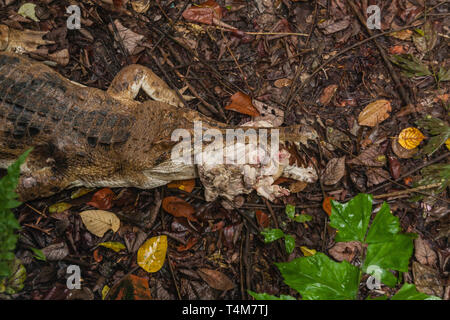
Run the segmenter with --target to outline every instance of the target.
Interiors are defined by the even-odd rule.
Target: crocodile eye
[[[89,146],[93,147],[93,148],[97,145],[97,141],[98,141],[97,137],[88,137],[88,140],[87,138]]]

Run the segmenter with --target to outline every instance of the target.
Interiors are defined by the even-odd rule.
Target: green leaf
[[[283,231],[279,229],[264,229],[261,233],[264,237],[264,242],[266,243],[270,243],[275,241],[284,237],[285,235]]]
[[[38,259],[36,260],[46,261],[46,257],[40,249],[35,248],[31,247],[30,249],[32,250],[35,255],[34,258]]]
[[[286,284],[300,293],[305,300],[355,300],[357,294],[360,280],[359,276],[360,272],[359,268],[353,266],[346,261],[339,263],[332,260],[323,253],[318,253],[313,256],[297,258],[289,262],[276,264],[284,278]]]
[[[388,204],[384,202],[372,223],[365,242],[369,244],[374,243],[379,243],[386,242],[392,240],[395,235],[401,231],[399,220],[399,218],[394,216],[390,213],[390,208]]]
[[[439,297],[433,296],[428,295],[417,291],[417,290],[414,284],[404,284],[400,290],[390,299],[393,300],[441,300]]]
[[[35,11],[36,5],[32,3],[25,3],[19,8],[18,13],[20,15],[21,15],[26,18],[29,18],[36,22],[39,22],[39,20],[36,16]]]
[[[425,129],[430,132],[434,136],[430,138],[428,143],[421,151],[429,156],[436,152],[444,143],[445,145],[446,140],[450,138],[450,126],[445,122],[437,118],[432,117],[428,115],[423,119],[421,119],[416,122],[419,127]]]
[[[250,290],[248,290],[248,293],[256,300],[296,300],[295,298],[289,295],[280,295],[280,297],[276,297],[276,296],[265,293],[257,293]]]
[[[439,81],[443,82],[446,81],[450,81],[450,69],[445,70],[443,67],[440,67],[440,69],[438,73],[438,77]]]
[[[296,215],[293,220],[296,222],[301,223],[308,222],[306,221],[311,221],[312,219],[313,218],[309,215],[305,214],[299,214],[301,215]]]
[[[19,196],[15,192],[19,179],[20,173],[20,166],[25,162],[26,158],[31,151],[31,149],[23,153],[7,170],[7,175],[0,179],[0,278],[4,277],[8,277],[12,275],[12,271],[11,266],[15,266],[14,261],[15,257],[13,251],[15,248],[18,236],[15,232],[19,229],[20,225],[10,209],[14,208],[20,205],[21,203],[15,199]]]
[[[405,75],[409,77],[428,76],[432,75],[427,65],[423,63],[417,58],[410,54],[404,54],[402,55],[394,55],[390,57],[391,62],[392,62],[398,66],[403,69]]]
[[[294,219],[295,213],[295,206],[288,204],[285,209],[286,214],[290,219]]]
[[[413,239],[417,236],[410,234],[397,234],[385,242],[374,243],[369,245],[367,248],[367,252],[363,267],[363,271],[375,277],[385,284],[391,287],[395,286],[397,282],[396,277],[388,270],[395,270],[404,272],[408,271],[409,260],[413,251]],[[368,273],[368,269],[372,266],[377,267],[381,269],[381,274],[378,274],[374,271]]]
[[[335,201],[331,201],[332,205],[332,214],[330,218],[330,226],[331,226],[339,231],[335,239],[336,242],[343,242],[358,241],[363,242],[366,234],[372,210],[372,196],[367,194],[359,194],[344,205]]]
[[[284,239],[285,241],[285,247],[288,254],[291,254],[293,251],[295,247],[295,238],[293,236],[289,235],[285,235]]]

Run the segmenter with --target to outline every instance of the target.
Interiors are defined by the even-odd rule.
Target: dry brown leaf
[[[435,266],[437,261],[437,255],[434,250],[432,250],[428,242],[420,237],[414,240],[415,256],[419,263],[430,266]]]
[[[104,234],[109,230],[113,230],[113,232],[117,232],[120,226],[120,219],[113,213],[108,211],[100,210],[88,210],[80,213],[83,222],[86,227],[90,232],[99,237],[103,237]]]
[[[235,285],[234,284],[225,274],[219,271],[205,268],[200,268],[196,271],[202,279],[211,287],[218,290],[225,291],[233,289]]]
[[[319,99],[320,104],[324,105],[322,106],[327,106],[331,101],[335,93],[338,88],[338,85],[334,84],[327,86],[323,91],[321,96]]]
[[[396,140],[392,141],[392,149],[393,151],[399,158],[404,159],[412,158],[418,151],[417,147],[416,149],[414,149],[408,150],[404,148],[399,144],[398,139],[394,139]]]
[[[366,106],[363,111],[359,114],[358,121],[359,125],[370,126],[368,127],[373,127],[379,124],[391,116],[389,114],[392,110],[390,102],[387,100],[381,99],[383,100],[378,100]]]
[[[280,88],[286,87],[291,85],[292,81],[293,80],[286,78],[282,78],[284,79],[279,79],[274,82],[275,87]]]
[[[169,196],[169,197],[164,198],[162,202],[162,206],[165,211],[176,217],[186,217],[188,220],[193,221],[197,221],[197,219],[193,216],[195,212],[195,208],[189,203],[177,197],[173,196]]]
[[[189,21],[202,23],[211,25],[214,18],[220,20],[223,16],[223,9],[213,0],[209,0],[199,5],[194,5],[186,9],[182,14],[183,18]]]
[[[354,258],[361,250],[361,243],[356,241],[351,241],[353,242],[339,242],[335,244],[332,248],[328,250],[329,254],[335,259],[340,262],[344,260],[348,261],[350,264]]]
[[[308,185],[308,183],[301,181],[296,181],[292,183],[291,183],[288,188],[291,193],[297,193],[303,191]]]
[[[390,37],[391,36],[398,39],[402,40],[406,40],[410,39],[413,33],[411,30],[407,29],[406,30],[398,31],[391,33],[390,32]]]
[[[383,167],[386,163],[386,157],[381,151],[381,149],[379,145],[373,145],[368,148],[364,150],[363,150],[361,154],[355,158],[347,162],[350,164],[378,167]]]
[[[167,187],[170,188],[179,189],[190,193],[191,192],[192,192],[195,186],[195,179],[190,179],[188,180],[182,180],[172,181],[171,183],[167,184]]]
[[[318,24],[318,26],[322,31],[325,35],[331,34],[340,31],[344,30],[349,26],[351,22],[351,17],[347,16],[342,19],[337,21],[333,19],[334,20],[328,20]]]
[[[133,10],[139,13],[144,13],[149,9],[151,0],[132,0],[131,3]]]
[[[56,261],[64,259],[69,253],[69,250],[66,244],[67,243],[62,242],[50,245],[46,247],[41,250],[47,260],[52,261]]]
[[[420,264],[420,263],[413,261],[412,268],[414,280],[414,284],[415,284],[418,291],[430,295],[434,295],[440,297],[442,297],[444,291],[440,279],[439,272],[436,270],[428,266]]]
[[[114,24],[121,39],[115,39],[118,41],[122,41],[125,48],[127,49],[128,53],[132,55],[137,46],[141,41],[144,37],[144,36],[136,33],[122,25],[118,19],[114,20]],[[109,27],[111,31],[112,32],[116,35],[114,32],[114,29],[110,23]]]
[[[252,99],[247,95],[241,92],[236,92],[231,98],[231,103],[224,108],[227,110],[231,110],[244,114],[255,117],[260,115],[256,108],[255,107],[252,103]]]
[[[367,184],[368,188],[379,184],[384,182],[390,178],[390,173],[385,170],[381,168],[377,167],[373,168],[368,168],[366,172],[367,177],[368,179]]]
[[[329,161],[327,165],[324,173],[322,179],[324,184],[327,185],[333,185],[339,182],[345,174],[345,155],[344,157],[338,158],[334,158]]]
[[[63,49],[48,55],[49,58],[53,61],[62,66],[66,66],[69,62],[70,58],[68,49]]]

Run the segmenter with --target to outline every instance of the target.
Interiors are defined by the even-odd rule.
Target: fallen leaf
[[[325,171],[322,177],[323,183],[326,185],[333,185],[339,182],[345,174],[345,155],[344,157],[331,159],[327,164]]]
[[[390,47],[389,50],[389,54],[405,54],[406,52],[406,50],[404,46],[400,45],[395,45],[397,46]]]
[[[115,194],[111,189],[107,188],[103,188],[95,193],[92,197],[91,201],[87,203],[89,205],[93,207],[95,207],[101,210],[107,210],[111,208],[112,206],[112,202],[115,196]]]
[[[172,215],[176,217],[184,217],[191,221],[197,221],[197,220],[193,215],[195,212],[195,208],[190,204],[182,199],[179,198],[174,196],[168,196],[170,197],[165,197],[162,202],[162,206],[165,211]]]
[[[321,31],[326,35],[331,34],[340,31],[344,30],[349,26],[351,22],[351,17],[347,16],[342,19],[337,21],[333,19],[324,21],[325,22],[318,23],[318,27],[323,30]]]
[[[450,138],[448,138],[445,143],[448,150],[449,149],[450,151]]]
[[[106,293],[104,297],[108,300],[152,300],[151,292],[148,283],[148,279],[130,274],[124,278],[110,289],[106,297]],[[102,294],[103,296],[103,289]]]
[[[234,284],[225,274],[219,271],[204,268],[200,268],[196,270],[198,271],[197,272],[202,279],[211,287],[215,289],[223,291],[227,291],[233,289],[235,285]]]
[[[390,156],[388,157],[389,167],[390,173],[392,177],[396,180],[397,179],[401,176],[402,171],[402,167],[400,162],[396,157]]]
[[[358,121],[359,125],[373,127],[379,124],[385,120],[390,117],[389,113],[392,110],[390,101],[381,99],[383,100],[378,100],[366,106],[363,111],[359,114]]]
[[[361,252],[361,243],[357,241],[353,241],[349,242],[339,242],[337,243],[328,251],[331,256],[335,259],[340,262],[345,260],[351,263],[352,261],[359,252]]]
[[[114,20],[114,24],[117,30],[118,36],[120,36],[120,39],[115,40],[120,41],[124,44],[123,45],[131,56],[138,45],[144,38],[144,36],[136,33],[122,25],[118,19]],[[109,28],[114,35],[117,36],[111,24],[110,23]]]
[[[190,193],[191,192],[192,192],[195,186],[195,179],[190,179],[188,180],[182,180],[174,181],[166,185],[169,188],[179,189]]]
[[[433,295],[438,297],[442,297],[444,291],[440,280],[440,276],[438,271],[428,266],[420,264],[420,263],[413,261],[412,267],[414,282],[418,291],[429,295]]]
[[[102,300],[105,300],[106,297],[110,289],[111,288],[107,285],[105,285],[102,290],[101,292],[102,298]]]
[[[399,31],[398,31],[388,34],[391,36],[400,40],[404,40],[403,41],[410,39],[413,33],[411,30],[407,29]]]
[[[223,16],[223,9],[213,0],[209,0],[199,5],[194,5],[185,10],[182,15],[185,20],[202,23],[211,25],[213,22],[213,18],[220,20]]]
[[[72,207],[72,204],[71,204],[64,202],[59,202],[61,203],[52,204],[49,208],[48,207],[49,213],[61,213],[67,210]]]
[[[48,261],[58,261],[63,259],[69,254],[69,250],[65,242],[61,242],[59,243],[53,244],[46,247],[41,250],[44,255]]]
[[[149,238],[139,249],[137,255],[137,262],[140,267],[146,271],[150,273],[156,272],[160,270],[164,264],[168,245],[167,236],[163,235]]]
[[[264,228],[268,228],[270,220],[269,216],[264,212],[260,210],[256,210],[255,214],[256,216],[257,221],[260,226]]]
[[[120,251],[125,249],[126,248],[125,245],[119,242],[103,242],[98,244],[98,245],[101,246],[111,249],[116,252],[120,252]]]
[[[186,245],[181,245],[177,247],[177,251],[180,252],[186,251],[191,249],[198,241],[198,238],[196,237],[190,237],[187,242]]]
[[[113,230],[113,232],[117,232],[120,226],[120,219],[113,213],[108,211],[100,210],[89,210],[79,213],[85,226],[90,232],[99,237],[103,237],[104,234],[109,230]]]
[[[323,91],[321,96],[319,99],[320,104],[324,105],[322,106],[327,106],[331,101],[335,93],[338,88],[338,85],[334,84],[327,86]]]
[[[71,193],[71,199],[76,199],[85,195],[91,192],[96,189],[90,188],[81,188]]]
[[[131,3],[133,10],[139,13],[144,13],[149,9],[151,0],[132,0]]]
[[[415,148],[420,145],[420,144],[423,140],[425,137],[419,129],[412,127],[408,127],[410,128],[403,129],[400,133],[398,137],[398,143],[404,148],[410,150]]]
[[[274,83],[275,87],[280,88],[286,87],[291,85],[292,84],[292,80],[287,78],[282,78],[284,79],[277,79]]]
[[[323,201],[322,206],[323,210],[329,215],[327,216],[331,216],[332,212],[331,200],[335,200],[334,199],[333,197],[325,197]]]
[[[98,263],[100,263],[103,259],[103,257],[100,252],[99,249],[95,249],[97,250],[94,250],[93,255],[94,260]]]
[[[429,20],[426,20],[428,21],[424,24],[423,29],[416,29],[416,31],[413,35],[413,41],[416,47],[420,52],[425,53],[429,52],[435,47],[437,40],[437,33],[434,28],[433,26],[433,22]]]
[[[381,168],[376,167],[374,168],[371,167],[367,169],[366,174],[368,179],[367,184],[368,188],[379,184],[384,182],[390,178],[390,173],[385,170]]]
[[[399,158],[404,159],[412,158],[418,151],[418,148],[409,150],[404,148],[399,144],[398,139],[396,139],[391,143],[392,150]]]
[[[20,15],[26,18],[29,18],[36,22],[39,22],[39,20],[36,16],[35,10],[36,8],[36,4],[32,3],[25,3],[19,8],[18,13]]]
[[[414,240],[415,256],[415,257],[421,265],[435,266],[437,261],[437,255],[435,251],[431,248],[428,242],[420,237]]]
[[[316,254],[317,252],[317,251],[313,249],[309,249],[309,248],[305,246],[301,246],[300,249],[305,257],[312,256]]]
[[[383,167],[386,163],[386,156],[382,153],[381,148],[379,145],[373,145],[368,148],[364,150],[363,150],[361,154],[355,158],[347,162],[350,164],[368,166],[379,167]]]
[[[241,92],[237,92],[231,96],[231,103],[224,108],[227,110],[231,110],[244,114],[255,117],[260,115],[259,113],[253,104],[251,98],[247,95]]]
[[[303,191],[308,185],[308,183],[306,182],[300,181],[296,181],[292,183],[291,183],[288,188],[291,193],[297,193]]]

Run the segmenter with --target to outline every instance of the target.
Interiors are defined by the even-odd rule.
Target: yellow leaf
[[[105,234],[105,232],[111,229],[115,232],[117,232],[120,226],[120,219],[113,213],[108,211],[100,210],[88,210],[80,213],[83,222],[87,229],[96,236],[101,237]]]
[[[19,8],[18,13],[18,14],[23,16],[23,17],[32,19],[33,21],[38,22],[40,21],[36,16],[35,12],[36,4],[30,3],[25,3]]]
[[[167,236],[163,235],[161,236],[153,237],[147,240],[139,249],[137,255],[137,261],[138,265],[146,271],[150,273],[156,272],[160,270],[164,263],[168,245],[167,240]]]
[[[450,150],[450,138],[448,138],[445,143],[447,148]]]
[[[101,292],[102,296],[102,300],[104,300],[110,289],[111,288],[107,285],[105,285],[102,290]]]
[[[416,128],[412,127],[410,127],[401,131],[398,137],[398,141],[401,146],[406,149],[410,150],[415,148],[422,142],[425,137],[421,132],[421,131]]]
[[[64,202],[59,202],[61,203],[52,204],[49,208],[49,212],[52,213],[60,213],[65,211],[69,209],[72,205],[68,203]]]
[[[406,40],[410,39],[413,33],[411,30],[405,29],[407,30],[398,31],[391,33],[390,32],[390,36],[394,37],[401,40]]]
[[[81,188],[71,193],[71,199],[76,199],[83,196],[84,195],[89,193],[94,190],[96,190],[93,188]]]
[[[120,251],[125,249],[126,247],[122,243],[118,242],[103,242],[99,244],[99,246],[103,246],[107,248],[111,249],[116,252],[120,252]]]
[[[305,246],[301,246],[300,248],[305,257],[310,256],[312,256],[316,254],[316,250],[312,249],[309,249],[309,248]]]

